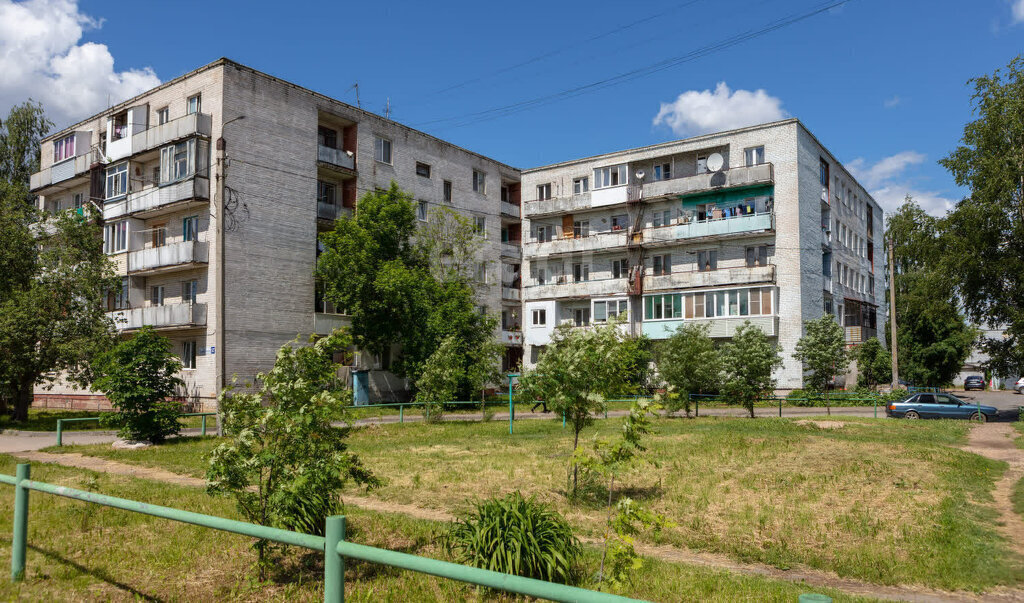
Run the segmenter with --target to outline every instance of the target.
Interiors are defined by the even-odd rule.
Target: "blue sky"
[[[381,113],[390,101],[392,118],[518,167],[528,167],[785,116],[798,116],[890,210],[909,192],[936,214],[964,194],[935,162],[954,147],[970,114],[969,77],[993,72],[1024,50],[1024,0],[854,1],[711,52],[713,46],[831,4],[820,0],[786,0],[642,2],[522,2],[497,5],[461,2],[437,3],[177,2],[173,10],[139,2],[50,0],[0,1],[0,111],[29,96],[43,101],[55,122],[63,125],[130,95],[223,56],[354,104],[352,85],[358,81],[362,107]],[[690,54],[695,58],[634,79],[507,114],[472,114],[549,96]]]

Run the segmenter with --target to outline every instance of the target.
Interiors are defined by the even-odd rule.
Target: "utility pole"
[[[889,309],[890,327],[890,342],[892,379],[891,388],[894,390],[898,388],[899,384],[896,317],[895,289],[894,246],[893,235],[890,233],[888,245],[889,267],[889,289],[890,305]]]

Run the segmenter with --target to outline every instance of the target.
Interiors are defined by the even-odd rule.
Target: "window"
[[[745,253],[746,257],[746,267],[767,266],[767,245],[762,245],[760,246],[756,246],[746,247]]]
[[[590,308],[577,308],[573,310],[573,318],[574,326],[579,327],[588,326],[590,323]]]
[[[829,165],[824,159],[820,159],[819,173],[819,177],[821,185],[824,191],[828,192],[829,183],[830,179],[829,174]]]
[[[696,162],[696,173],[699,174],[708,173],[707,164],[707,155],[704,156],[698,156]]]
[[[717,269],[717,250],[698,251],[698,271],[709,271]]]
[[[153,248],[165,246],[167,233],[166,223],[159,223],[157,224],[153,224],[151,231],[151,244]]]
[[[652,222],[652,226],[655,227],[667,226],[671,224],[671,220],[672,210],[665,210],[661,211],[657,211],[653,213]]]
[[[472,187],[474,192],[477,192],[482,194],[486,194],[486,182],[484,173],[473,169],[472,178]]]
[[[111,254],[127,251],[127,221],[122,221],[109,223],[104,226],[104,253]]]
[[[332,205],[336,205],[336,185],[332,183],[318,180],[317,183],[317,199],[318,203],[323,203]]]
[[[577,178],[573,180],[573,194],[581,194],[589,192],[589,177],[583,177],[581,178]]]
[[[192,96],[187,99],[187,114],[192,114],[201,112],[201,95],[197,94]]]
[[[593,302],[593,317],[595,322],[605,322],[610,319],[620,316],[628,316],[628,300],[603,300]]]
[[[84,193],[77,193],[73,195],[73,209],[80,210],[84,205]]]
[[[590,265],[585,263],[574,263],[572,267],[573,271],[573,282],[584,282],[589,281],[589,273]]]
[[[535,345],[530,347],[530,362],[534,364],[538,362],[540,357],[543,353],[546,347],[542,345]]]
[[[182,364],[182,369],[187,370],[192,370],[196,369],[197,348],[197,342],[193,340],[182,342],[182,354],[181,358]]]
[[[622,214],[620,215],[612,216],[611,221],[611,227],[612,231],[617,231],[627,229],[629,228],[629,218],[628,214]]]
[[[573,236],[576,238],[585,237],[589,237],[589,227],[590,225],[589,220],[578,220],[573,222]]]
[[[318,145],[334,149],[337,149],[337,131],[331,128],[323,126],[318,126]]]
[[[617,259],[612,261],[612,278],[618,279],[619,278],[626,278],[628,275],[628,259]]]
[[[597,189],[627,184],[627,165],[623,164],[622,165],[599,168],[594,170],[594,188]]]
[[[106,306],[108,311],[127,309],[130,307],[129,296],[130,291],[129,286],[129,277],[126,276],[122,278],[118,287],[114,289],[106,291]]]
[[[485,284],[487,283],[487,266],[486,262],[475,262],[475,279],[478,283]],[[485,309],[480,313],[485,314],[486,312],[486,307],[481,307]]]
[[[106,199],[113,199],[127,194],[128,183],[127,176],[127,162],[123,162],[106,169]]]
[[[553,227],[549,225],[540,225],[536,227],[536,238],[535,236],[537,242],[546,242],[551,241],[553,233]]]
[[[387,164],[392,164],[392,143],[390,140],[380,137],[375,137],[374,142],[374,156],[376,161]]]
[[[76,136],[72,134],[54,141],[54,158],[53,162],[56,163],[75,156],[75,142]]]
[[[551,183],[546,183],[548,184],[537,185],[537,200],[547,200],[551,199]]]
[[[536,278],[537,284],[542,285],[546,284],[547,280],[547,268],[543,267],[538,267],[536,270]]]
[[[428,202],[423,200],[419,200],[417,208],[417,216],[418,220],[423,221],[427,221],[428,209]]]
[[[430,178],[431,176],[431,166],[428,164],[420,162],[416,162],[416,174],[421,177]]]
[[[536,309],[532,311],[532,325],[546,325],[546,309]]]
[[[191,139],[186,141],[165,147],[161,149],[160,179],[161,184],[171,183],[194,176],[197,172],[197,167],[206,166],[208,142]]]
[[[500,188],[500,200],[503,202],[510,203],[511,196],[510,195],[510,191],[508,186],[502,185]]]
[[[644,298],[644,320],[677,319],[683,317],[682,294],[666,294],[660,295],[648,296]]]
[[[476,233],[482,237],[486,237],[486,217],[480,216],[474,216],[474,228]]]
[[[443,200],[447,203],[452,203],[452,182],[448,180],[443,180]]]
[[[150,301],[152,306],[160,306],[164,305],[165,293],[165,287],[162,285],[151,286],[151,290]]]
[[[662,163],[654,166],[654,180],[658,181],[671,179],[671,163]]]
[[[666,275],[671,273],[671,254],[665,254],[661,255],[657,255],[653,256],[653,275]]]
[[[157,118],[156,120],[158,125],[166,124],[169,120],[169,107],[164,107],[157,110],[156,113]]]
[[[758,146],[745,149],[745,162],[746,166],[751,166],[763,164],[765,162],[764,155],[764,146]]]
[[[182,289],[181,293],[182,303],[196,303],[198,292],[198,282],[197,278],[181,282]]]
[[[826,297],[824,300],[824,307],[823,309],[825,314],[833,314],[833,301],[831,297]]]

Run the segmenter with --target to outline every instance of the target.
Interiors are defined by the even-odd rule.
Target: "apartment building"
[[[777,373],[779,388],[801,387],[803,367],[791,357],[805,321],[831,313],[846,329],[846,340],[851,346],[879,333],[884,286],[881,260],[882,210],[858,182],[797,118],[559,163],[523,171],[523,295],[525,364],[531,367],[559,323],[584,328],[619,316],[630,333],[663,340],[682,324],[707,323],[713,338],[728,339],[745,320],[754,323],[782,346],[784,363]]]
[[[90,202],[103,210],[104,246],[122,278],[122,289],[107,296],[108,309],[125,334],[150,324],[171,340],[174,352],[181,356],[187,397],[199,407],[210,407],[219,391],[236,376],[243,382],[271,366],[278,348],[298,335],[323,334],[348,323],[348,317],[320,296],[314,277],[318,232],[332,228],[335,220],[354,211],[361,194],[396,183],[417,198],[419,218],[425,221],[433,206],[448,206],[472,218],[486,240],[480,259],[480,300],[485,310],[502,314],[501,340],[507,344],[506,366],[514,366],[522,355],[519,325],[520,195],[518,170],[390,120],[222,58],[51,135],[42,141],[41,170],[30,178],[41,208],[54,212],[77,209]],[[407,385],[390,372],[390,354],[372,358],[359,355],[356,368],[367,369],[371,398],[400,399]],[[99,408],[106,400],[94,393],[60,385],[36,392],[36,405]]]

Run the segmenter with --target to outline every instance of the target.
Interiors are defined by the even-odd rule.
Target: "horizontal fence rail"
[[[588,603],[611,603],[637,601],[626,597],[492,571],[345,541],[345,516],[327,517],[325,528],[326,537],[307,534],[157,505],[30,480],[31,468],[29,464],[18,464],[16,476],[0,474],[0,483],[15,486],[14,517],[11,564],[11,578],[14,583],[25,579],[28,515],[28,492],[32,490],[53,495],[242,535],[323,552],[325,556],[324,571],[324,602],[344,602],[344,558],[351,558],[524,595],[556,601]]]
[[[63,424],[73,422],[100,421],[102,417],[78,417],[72,418],[57,419],[56,424],[56,446],[62,446],[63,432]],[[179,418],[184,417],[198,416],[202,417],[201,434],[203,436],[207,435],[207,417],[212,416],[217,416],[215,412],[207,413],[184,413],[179,415]]]

